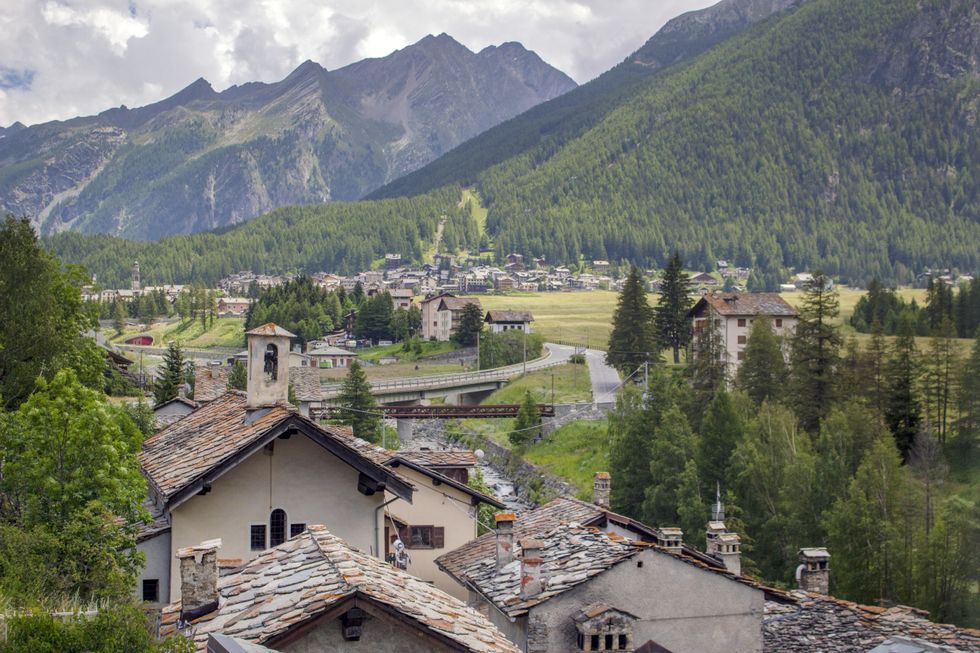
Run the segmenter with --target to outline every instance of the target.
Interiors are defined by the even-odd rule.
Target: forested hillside
[[[84,265],[88,271],[96,274],[101,285],[108,287],[126,286],[132,261],[139,260],[144,284],[196,282],[211,285],[225,275],[243,270],[265,273],[332,271],[347,274],[369,269],[373,261],[387,252],[401,254],[406,260],[418,260],[434,239],[440,219],[445,216],[461,247],[478,245],[479,231],[469,212],[459,207],[459,193],[454,189],[445,189],[424,196],[371,202],[341,203],[285,207],[236,227],[214,232],[171,237],[156,242],[128,240],[111,236],[64,233],[47,239],[45,243],[67,262]]]
[[[529,150],[471,176],[490,208],[488,228],[495,236],[498,254],[516,251],[558,262],[601,258],[662,265],[674,247],[697,266],[711,266],[717,256],[762,270],[758,285],[773,286],[789,268],[823,267],[829,273],[860,282],[873,277],[907,283],[913,272],[929,265],[973,270],[980,266],[980,207],[976,173],[980,166],[980,133],[975,122],[980,96],[980,10],[972,0],[869,0],[812,0],[723,42],[689,63],[671,67],[638,83],[616,107],[576,137]]]

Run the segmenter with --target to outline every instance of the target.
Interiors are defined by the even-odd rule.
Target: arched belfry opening
[[[290,339],[296,336],[271,322],[246,332],[248,381],[247,386],[247,408],[254,409],[269,407],[288,400],[288,362]]]
[[[277,380],[278,376],[279,354],[278,347],[271,343],[267,345],[264,355],[264,359],[263,370],[266,381],[272,381]]]

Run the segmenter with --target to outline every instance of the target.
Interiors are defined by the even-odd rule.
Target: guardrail
[[[508,380],[523,373],[523,363],[494,370],[443,375],[437,375],[400,379],[370,384],[372,391],[380,393],[403,389],[435,389],[487,382]],[[548,362],[546,357],[528,362],[528,371],[534,371],[544,369],[564,364],[565,360]],[[341,384],[323,388],[323,398],[331,398],[340,393]]]

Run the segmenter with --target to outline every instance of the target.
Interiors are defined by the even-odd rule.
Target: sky
[[[445,32],[474,51],[507,41],[518,41],[582,84],[598,75],[634,51],[673,16],[713,4],[714,0],[0,0],[0,127],[19,121],[29,124],[92,114],[121,105],[137,107],[166,98],[202,76],[218,91],[248,81],[277,82],[308,58],[331,70],[367,57],[381,57],[432,34]]]

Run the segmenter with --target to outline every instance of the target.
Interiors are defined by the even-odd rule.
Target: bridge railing
[[[450,387],[485,382],[507,380],[523,373],[523,365],[519,364],[491,370],[443,375],[424,376],[371,383],[372,391],[379,392],[403,389],[413,389]],[[557,366],[567,361],[548,361],[542,362],[534,361],[534,367],[530,368],[531,363],[529,360],[529,371],[535,371]],[[325,396],[330,396],[340,392],[341,384],[326,386],[322,390]]]

